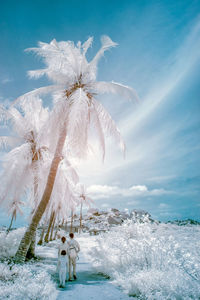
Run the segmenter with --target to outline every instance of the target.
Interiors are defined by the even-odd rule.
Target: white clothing
[[[65,284],[67,269],[67,262],[68,258],[67,255],[60,255],[58,262],[58,267],[59,275],[60,285],[64,286]]]
[[[69,279],[71,279],[71,269],[73,265],[73,275],[76,276],[76,261],[79,250],[80,252],[80,247],[79,243],[75,240],[70,238],[70,241],[68,241],[68,267],[69,275]]]
[[[58,248],[58,259],[61,255],[61,251],[64,250],[65,250],[67,254],[68,248],[68,244],[65,240],[65,243],[63,243],[62,240]]]
[[[69,238],[71,239],[67,242],[68,248],[68,256],[70,251],[70,250],[74,249],[76,252],[77,254],[80,250],[80,246],[78,242],[74,239],[73,239]]]

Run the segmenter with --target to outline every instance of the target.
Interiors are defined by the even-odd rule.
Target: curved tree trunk
[[[26,255],[26,259],[36,258],[35,257],[35,252],[36,238],[36,230],[32,238],[32,240],[29,247]]]
[[[67,130],[66,127],[66,123],[65,123],[62,130],[58,140],[56,149],[54,157],[52,161],[47,181],[45,189],[41,200],[32,218],[31,222],[24,235],[21,241],[18,249],[14,258],[15,262],[17,262],[21,263],[25,261],[25,258],[33,237],[36,231],[38,225],[42,217],[49,202],[53,188],[59,164],[62,159],[62,152],[64,145],[66,137]]]
[[[54,217],[52,225],[51,230],[49,241],[52,241],[53,239],[53,233],[56,219],[56,214],[54,214]]]
[[[55,212],[54,210],[51,214],[48,227],[47,232],[44,239],[44,240],[47,244],[49,240],[49,236],[52,225],[54,219],[55,213]]]
[[[36,237],[36,230],[34,234],[31,242],[26,255],[26,259],[36,258],[35,257],[35,253]],[[34,181],[34,200],[37,208],[38,200],[38,183],[37,168],[36,161],[38,160],[34,161],[34,168],[35,172]]]

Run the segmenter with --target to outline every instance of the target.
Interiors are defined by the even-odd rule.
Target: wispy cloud
[[[6,77],[1,80],[1,84],[4,85],[13,81],[14,80],[8,77]]]
[[[87,188],[87,192],[95,199],[103,199],[110,198],[116,196],[121,196],[126,197],[137,196],[141,197],[152,196],[157,196],[169,194],[173,194],[175,192],[171,191],[168,191],[164,189],[153,189],[151,190],[146,187],[148,186],[142,185],[135,185],[128,188],[122,188],[118,186],[100,185],[92,185]]]

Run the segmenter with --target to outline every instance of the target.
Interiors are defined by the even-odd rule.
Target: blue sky
[[[140,103],[132,103],[113,96],[99,98],[112,115],[122,133],[126,143],[127,149],[125,161],[111,140],[107,141],[107,155],[104,165],[93,156],[88,161],[77,165],[82,181],[86,184],[98,207],[117,207],[121,209],[128,208],[141,208],[150,212],[153,217],[162,220],[190,218],[200,219],[200,154],[200,37],[200,1],[168,1],[111,1],[11,1],[0,2],[0,34],[1,40],[0,63],[0,101],[8,103],[20,95],[37,87],[48,84],[45,79],[29,80],[26,74],[28,70],[40,68],[44,65],[35,55],[24,53],[24,48],[35,47],[38,41],[50,42],[54,38],[59,41],[63,40],[84,41],[90,36],[94,36],[94,43],[88,54],[88,58],[92,57],[100,45],[100,35],[107,34],[120,45],[105,54],[99,65],[98,79],[117,81],[135,88],[140,98]],[[2,214],[2,224],[6,223],[7,216]],[[25,221],[18,219],[21,224]]]

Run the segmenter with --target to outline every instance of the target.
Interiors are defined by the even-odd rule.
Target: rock
[[[112,208],[111,209],[111,213],[112,211],[115,215],[119,215],[120,211],[118,209]]]
[[[108,219],[108,223],[111,225],[120,225],[122,223],[122,219],[118,217],[113,216],[109,216]]]

